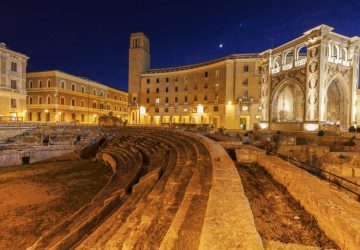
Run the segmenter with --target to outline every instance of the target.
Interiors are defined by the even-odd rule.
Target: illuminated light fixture
[[[97,117],[96,113],[95,115],[94,113],[94,117]]]
[[[184,108],[183,111],[186,112],[189,110],[186,108]]]
[[[203,108],[203,107],[200,103],[197,108],[197,113],[199,114],[203,114],[204,109]]]
[[[17,113],[11,113],[11,117],[15,118],[16,116],[17,118]]]
[[[268,127],[269,124],[264,122],[263,122],[259,124],[260,128],[263,129],[269,128]]]
[[[307,124],[304,125],[305,130],[310,131],[315,131],[319,128],[319,124],[311,123]]]
[[[261,111],[262,110],[262,106],[260,105],[259,104],[258,110]]]
[[[23,110],[23,113],[27,113],[27,110]]]
[[[117,115],[118,119],[120,116],[121,115]]]
[[[49,112],[48,109],[45,109],[45,113],[48,113]]]
[[[228,106],[232,106],[232,101],[228,101]]]
[[[146,114],[146,110],[145,107],[141,106],[139,110],[140,114],[141,115],[145,115]]]
[[[243,107],[242,105],[242,111],[248,111],[248,106],[244,105]]]

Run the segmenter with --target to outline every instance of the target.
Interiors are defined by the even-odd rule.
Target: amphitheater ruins
[[[1,151],[0,191],[2,218],[0,225],[0,248],[5,249],[357,249],[360,245],[360,191],[359,158],[360,146],[358,134],[344,133],[340,135],[327,132],[323,137],[313,133],[274,133],[261,131],[245,134],[226,132],[210,133],[204,130],[188,130],[172,128],[136,126],[82,126],[41,125],[21,129],[16,136],[2,136]],[[252,145],[243,145],[242,140],[246,136],[250,137]],[[1,129],[14,133],[15,127],[8,126]],[[31,232],[24,228],[34,228]]]

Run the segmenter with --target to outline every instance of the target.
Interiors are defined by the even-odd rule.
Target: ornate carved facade
[[[332,32],[333,28],[325,25],[321,25],[306,32],[300,37],[277,48],[262,53],[262,65],[264,72],[262,79],[262,91],[261,95],[262,109],[262,128],[268,127],[272,129],[287,130],[317,130],[322,125],[340,126],[343,130],[356,123],[356,93],[359,79],[359,47],[360,41],[359,37],[348,38]]]

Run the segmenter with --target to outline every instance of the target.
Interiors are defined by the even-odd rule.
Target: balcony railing
[[[302,66],[306,64],[307,60],[307,58],[305,58],[295,61],[295,67]]]

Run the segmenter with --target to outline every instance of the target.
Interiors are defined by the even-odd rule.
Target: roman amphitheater
[[[360,245],[360,158],[360,137],[355,133],[332,134],[269,132],[260,131],[246,134],[217,132],[210,133],[204,129],[187,130],[174,127],[116,126],[106,126],[44,125],[19,128],[8,125],[2,127],[1,158],[0,249],[358,249]],[[246,137],[251,138],[251,145],[242,143]]]

